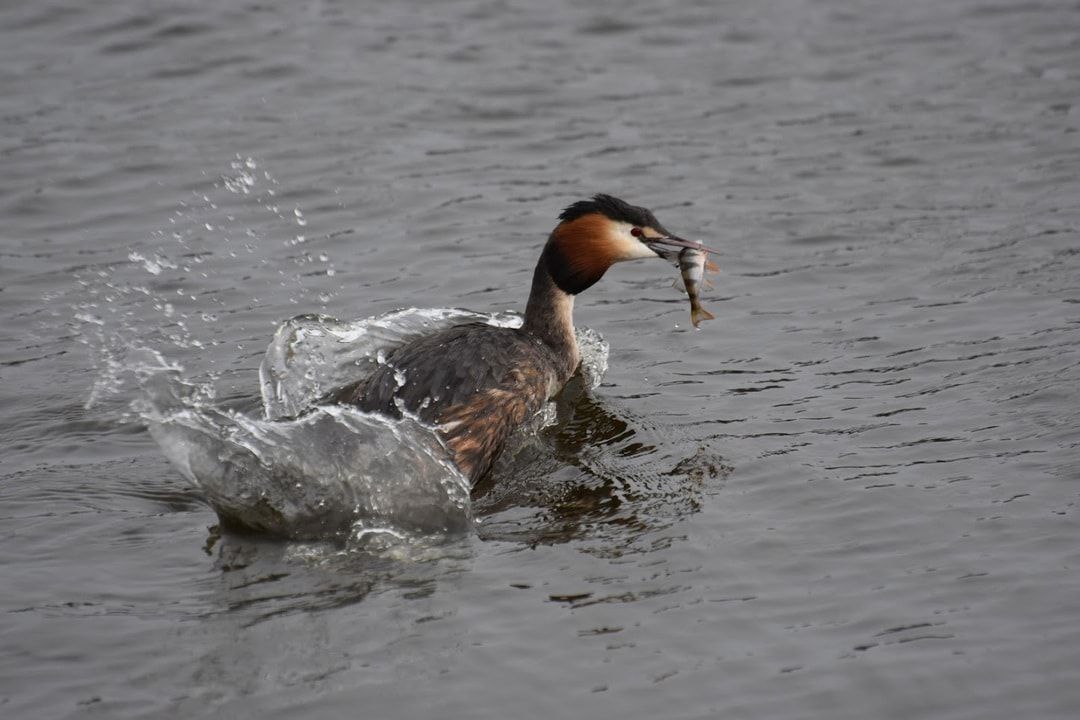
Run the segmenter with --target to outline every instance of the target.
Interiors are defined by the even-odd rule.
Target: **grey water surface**
[[[1078,718],[1080,710],[1080,8],[1073,0],[764,0],[752,2],[335,2],[44,0],[0,7],[0,716],[7,718]],[[559,421],[474,493],[475,531],[405,556],[342,552],[336,546],[221,534],[204,499],[167,461],[130,407],[138,391],[125,376],[124,347],[151,347],[237,406],[259,396],[258,364],[278,322],[304,312],[354,319],[405,307],[463,307],[487,313],[522,308],[536,254],[562,207],[598,191],[650,206],[671,230],[719,248],[721,269],[703,303],[718,317],[694,331],[672,267],[656,261],[620,266],[578,300],[577,317],[610,343],[610,368],[600,387],[563,398]]]

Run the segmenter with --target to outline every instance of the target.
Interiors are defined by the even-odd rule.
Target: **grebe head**
[[[577,294],[598,281],[612,264],[623,261],[658,257],[675,262],[680,250],[687,247],[706,249],[698,243],[678,238],[665,229],[652,212],[609,195],[599,194],[590,199],[577,202],[566,208],[559,216],[560,222],[552,232],[544,252],[547,269],[560,289],[571,294]]]

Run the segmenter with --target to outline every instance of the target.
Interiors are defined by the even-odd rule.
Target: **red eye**
[[[637,237],[641,237],[643,233],[642,229],[639,227],[633,227],[630,232],[632,236]]]

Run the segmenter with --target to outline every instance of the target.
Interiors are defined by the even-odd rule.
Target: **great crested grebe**
[[[560,391],[580,364],[572,317],[574,296],[596,283],[615,262],[657,257],[674,262],[684,248],[708,252],[702,245],[671,235],[650,211],[602,194],[566,207],[548,239],[536,266],[521,328],[502,328],[480,323],[462,324],[411,342],[393,351],[374,373],[333,393],[327,400],[391,416],[400,416],[403,409],[435,427],[462,473],[475,485],[490,469],[510,434]]]

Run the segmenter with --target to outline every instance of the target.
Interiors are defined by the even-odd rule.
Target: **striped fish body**
[[[678,254],[678,265],[683,283],[691,304],[691,321],[696,329],[702,320],[714,319],[716,317],[701,306],[699,296],[703,286],[708,254],[694,248],[685,248]]]

